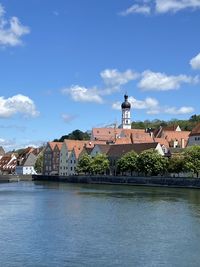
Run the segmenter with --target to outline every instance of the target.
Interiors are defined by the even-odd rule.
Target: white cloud
[[[62,118],[65,123],[68,123],[74,120],[77,116],[76,115],[66,114],[62,114]]]
[[[88,102],[103,103],[103,99],[102,98],[99,94],[98,90],[96,89],[89,89],[85,87],[82,87],[78,85],[76,85],[69,88],[67,88],[62,90],[62,93],[66,95],[70,95],[73,100],[77,102]]]
[[[8,98],[7,99],[2,96],[0,98],[0,118],[8,118],[16,114],[20,113],[26,116],[30,116],[34,117],[40,114],[38,112],[34,103],[29,97],[22,95],[19,94],[12,97]]]
[[[128,100],[131,104],[131,108],[136,109],[142,109],[146,110],[146,113],[150,115],[154,115],[163,113],[166,114],[177,115],[181,115],[188,114],[194,112],[194,108],[192,107],[185,106],[178,108],[177,107],[161,106],[157,99],[149,97],[143,100],[138,100],[131,96]],[[112,108],[117,110],[121,110],[121,102],[119,101],[112,104]]]
[[[193,77],[185,75],[172,76],[168,76],[164,73],[157,72],[153,72],[149,70],[146,71],[144,71],[142,75],[142,78],[138,84],[138,87],[144,90],[151,90],[164,91],[176,89],[180,88],[181,84],[184,83],[195,84],[199,82],[199,76]]]
[[[170,13],[175,13],[182,10],[189,9],[193,10],[200,9],[200,0],[151,0],[147,1],[143,0],[141,4],[135,4],[128,8],[126,10],[119,13],[120,15],[125,16],[132,14],[136,14],[138,13],[146,15],[147,14],[161,14]]]
[[[115,92],[117,92],[121,90],[120,86],[125,84],[132,80],[138,79],[139,75],[139,74],[129,69],[124,72],[120,72],[116,69],[104,69],[100,74],[101,78],[102,78],[105,85],[103,89],[98,89],[95,87],[91,88],[87,88],[83,86],[75,85],[71,86],[70,88],[66,88],[61,90],[63,94],[68,95],[70,95],[73,100],[77,102],[88,102],[103,103],[103,99],[102,96],[109,95]]]
[[[0,45],[5,46],[14,46],[21,45],[22,43],[21,37],[26,34],[30,33],[30,29],[26,26],[24,26],[22,25],[17,17],[11,17],[9,20],[5,19],[5,12],[4,8],[0,3]]]
[[[196,70],[196,69],[200,69],[200,52],[199,54],[195,56],[195,57],[190,60],[190,64],[192,67],[192,68]]]
[[[124,72],[120,72],[116,69],[106,69],[100,73],[100,75],[106,85],[117,86],[119,86],[127,83],[132,80],[134,80],[138,78],[139,74],[129,69]]]
[[[192,107],[182,106],[184,107],[179,108],[173,107],[167,108],[165,109],[165,113],[170,114],[178,115],[191,113],[194,112],[194,108]]]
[[[125,16],[132,14],[150,14],[151,12],[151,8],[147,5],[141,5],[135,4],[133,5],[124,11],[120,12],[120,15]]]
[[[161,13],[174,12],[174,13],[182,10],[190,8],[191,9],[196,9],[200,8],[200,0],[156,0],[156,12]]]
[[[0,146],[2,146],[5,150],[6,151],[7,151],[14,148],[16,144],[15,140],[14,139],[12,140],[7,140],[3,138],[0,138]]]
[[[128,98],[129,103],[130,101],[131,107],[131,108],[136,109],[154,109],[159,106],[159,102],[156,99],[152,98],[149,97],[144,100],[138,100],[131,96],[131,97]],[[112,108],[114,109],[121,110],[121,102],[118,101],[118,102],[113,103]]]

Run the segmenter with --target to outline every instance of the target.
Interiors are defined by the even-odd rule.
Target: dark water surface
[[[155,188],[123,186],[83,185],[32,182],[20,183],[0,184],[0,266],[28,267],[47,266],[90,266],[94,267],[103,266],[178,266],[183,267],[200,266],[200,190],[189,189]]]

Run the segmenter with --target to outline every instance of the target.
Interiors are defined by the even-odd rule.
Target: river
[[[18,182],[20,183],[0,184],[0,267],[35,267],[39,266],[50,267],[62,266],[76,267],[89,266],[93,267],[120,266],[153,266],[161,266],[200,267],[200,189],[185,189],[106,185],[86,185],[39,182]]]

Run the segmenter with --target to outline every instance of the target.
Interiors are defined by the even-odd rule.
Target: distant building
[[[15,169],[17,164],[17,158],[15,154],[13,153],[8,153],[4,155],[0,160],[0,174],[13,174],[15,173]]]
[[[188,146],[196,145],[200,145],[200,123],[198,123],[192,130],[189,136]]]
[[[190,131],[182,131],[180,127],[177,125],[173,125],[171,126],[165,127],[161,127],[158,129],[154,131],[154,137],[157,142],[163,143],[163,138],[164,139],[168,142],[170,148],[184,148],[187,146],[190,133]],[[162,139],[162,140],[159,141],[159,139]]]
[[[17,165],[15,170],[15,174],[20,175],[30,175],[37,174],[35,168],[35,164],[37,159],[39,155],[42,150],[42,148],[35,148],[29,147],[25,149],[24,150],[18,157],[17,160]]]

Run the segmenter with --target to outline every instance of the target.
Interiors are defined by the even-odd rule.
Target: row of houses
[[[164,156],[170,156],[174,149],[178,148],[183,149],[189,145],[200,144],[200,125],[194,128],[192,132],[188,131],[182,131],[180,127],[174,125],[169,127],[161,127],[153,131],[150,129],[140,129],[106,128],[92,128],[91,140],[87,141],[71,140],[64,140],[64,142],[48,142],[44,151],[44,156],[43,173],[46,175],[56,175],[65,176],[76,175],[76,167],[81,156],[85,153],[94,156],[99,153],[106,154],[110,162],[110,174],[116,174],[116,164],[118,159],[125,154],[133,150],[138,154],[145,150],[151,149],[159,151],[157,152]]]
[[[42,152],[43,154],[43,148],[38,148],[28,147],[24,149],[23,149],[18,153],[10,152],[12,153],[5,153],[4,149],[0,146],[0,174],[9,174],[24,175],[28,175],[37,174],[35,168],[35,164],[38,157]]]

